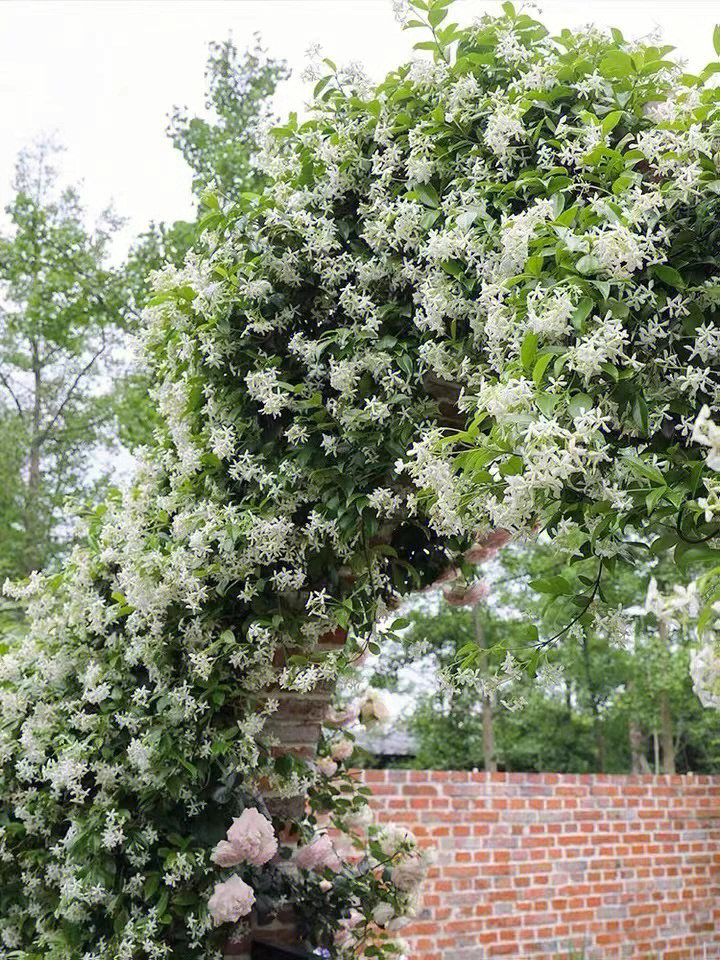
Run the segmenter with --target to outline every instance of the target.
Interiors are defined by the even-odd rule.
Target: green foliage
[[[251,165],[251,157],[257,148],[257,127],[270,119],[269,104],[278,84],[289,76],[285,62],[267,56],[256,33],[254,43],[242,55],[231,40],[211,43],[206,70],[207,87],[206,106],[213,114],[210,120],[191,115],[184,108],[174,107],[168,130],[174,146],[180,151],[193,172],[193,190],[199,195],[211,182],[223,196],[234,200],[244,191],[256,189],[262,184],[262,174]]]
[[[270,120],[270,100],[279,83],[289,75],[284,62],[267,57],[256,35],[254,46],[241,54],[232,42],[211,43],[206,69],[208,118],[192,116],[183,108],[174,107],[167,131],[175,148],[180,151],[193,172],[193,192],[201,200],[195,222],[176,221],[171,224],[152,224],[139,236],[131,249],[124,268],[125,281],[129,289],[131,304],[136,313],[146,306],[152,294],[151,279],[154,273],[169,264],[179,268],[207,222],[203,219],[208,210],[202,206],[203,193],[208,184],[230,199],[238,199],[243,192],[261,189],[264,175],[250,163],[257,146],[257,128]],[[150,442],[158,422],[157,409],[148,396],[148,372],[137,367],[116,382],[117,406],[117,428],[123,443],[131,449]]]
[[[647,772],[654,768],[653,736],[662,732],[661,700],[666,694],[673,736],[673,762],[679,772],[715,773],[720,767],[720,715],[704,710],[693,690],[688,664],[692,634],[677,628],[668,636],[660,635],[654,617],[643,612],[651,573],[666,587],[677,582],[678,573],[669,562],[656,563],[616,572],[605,585],[609,607],[632,611],[633,636],[623,642],[600,622],[569,630],[546,653],[547,664],[562,671],[550,684],[539,686],[527,677],[500,686],[493,705],[495,757],[501,769],[521,771],[598,772],[631,773],[630,724],[638,730],[638,742]],[[409,616],[409,628],[379,666],[373,683],[398,690],[398,671],[405,666],[400,689],[415,702],[406,719],[419,744],[413,766],[422,769],[471,769],[484,767],[482,693],[475,685],[427,690],[429,678],[437,685],[439,672],[452,673],[459,663],[467,663],[470,649],[480,658],[473,613],[467,609],[453,609],[442,601],[438,610],[426,604]],[[491,595],[478,611],[487,648],[486,676],[498,675],[507,650],[519,660],[524,657],[527,619],[534,619],[543,633],[556,633],[572,616],[574,591],[566,579],[555,572],[561,563],[554,553],[539,545],[522,550],[507,547],[498,566],[491,573]],[[559,599],[538,609],[538,591]],[[519,696],[527,701],[519,710],[513,706]]]
[[[58,189],[53,162],[57,149],[45,142],[19,156],[12,200],[6,209],[12,229],[0,239],[0,413],[4,452],[0,465],[0,578],[23,576],[52,562],[69,539],[64,506],[67,497],[92,497],[103,481],[103,468],[98,466],[98,448],[113,442],[114,396],[108,380],[122,365],[116,357],[134,320],[125,306],[126,292],[121,275],[106,265],[107,245],[118,222],[108,213],[92,232],[86,228],[78,195],[73,188]]]

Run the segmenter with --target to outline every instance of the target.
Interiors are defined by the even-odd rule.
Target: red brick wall
[[[394,819],[411,828],[422,842],[437,847],[436,863],[425,886],[423,908],[417,920],[401,932],[412,945],[411,960],[488,960],[492,958],[568,958],[574,949],[589,960],[717,960],[720,956],[720,776],[643,776],[475,773],[438,771],[368,770],[359,774],[375,795],[372,803],[379,819]]]

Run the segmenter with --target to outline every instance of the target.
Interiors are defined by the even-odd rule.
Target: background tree
[[[94,228],[88,230],[76,188],[59,186],[54,163],[59,148],[43,142],[21,153],[17,163],[13,198],[6,209],[12,229],[0,239],[0,417],[4,439],[0,475],[0,576],[22,576],[52,563],[68,539],[63,507],[68,496],[92,496],[105,473],[97,449],[112,442],[114,407],[111,379],[123,361],[121,353],[127,331],[134,324],[121,274],[107,265],[108,244],[119,220],[108,212]]]
[[[251,163],[251,157],[257,148],[258,127],[272,122],[271,99],[279,83],[290,75],[285,61],[269,57],[261,44],[259,34],[254,34],[254,43],[241,54],[231,39],[211,43],[206,69],[207,86],[206,107],[211,113],[210,119],[190,115],[186,108],[174,107],[167,132],[193,171],[193,191],[197,196],[212,181],[218,191],[231,200],[244,191],[255,189],[262,184],[262,174]]]
[[[232,40],[211,43],[205,72],[207,84],[206,107],[209,113],[206,117],[192,116],[186,108],[174,106],[167,130],[175,148],[180,151],[193,172],[192,189],[199,204],[195,221],[178,220],[171,223],[151,224],[131,248],[124,269],[133,308],[139,312],[146,304],[151,290],[151,278],[154,271],[169,263],[179,267],[197,237],[203,214],[201,199],[204,189],[212,182],[216,191],[230,199],[237,199],[243,192],[260,190],[264,179],[262,171],[252,165],[251,158],[257,149],[259,127],[272,119],[270,104],[278,84],[290,75],[285,62],[268,56],[256,34],[253,44],[241,53]],[[124,443],[130,448],[149,442],[157,420],[156,410],[147,397],[147,371],[134,367],[116,385],[118,396],[118,428]]]
[[[233,202],[244,192],[261,190],[265,175],[250,160],[257,150],[259,129],[272,122],[271,99],[279,83],[290,75],[286,62],[269,57],[256,34],[254,44],[241,53],[231,39],[221,42],[210,42],[205,74],[207,86],[205,106],[209,114],[204,117],[192,116],[186,107],[173,106],[167,130],[174,147],[180,151],[193,173],[192,190],[197,202],[211,183],[215,192]],[[202,206],[199,202],[196,221],[177,220],[170,224],[152,224],[138,239],[129,256],[125,270],[138,305],[143,305],[149,291],[149,273],[166,263],[180,265],[197,236],[198,226],[202,218]]]
[[[667,588],[681,577],[668,561],[616,572],[605,585],[606,595],[632,617],[633,632],[623,639],[599,623],[578,624],[549,647],[544,682],[529,684],[526,677],[507,685],[492,698],[493,756],[487,757],[487,694],[481,688],[444,683],[477,640],[480,623],[488,674],[499,671],[506,649],[520,657],[527,644],[527,621],[534,618],[548,635],[561,631],[574,614],[570,596],[557,597],[538,612],[538,594],[558,585],[558,557],[541,544],[529,549],[507,549],[490,573],[491,595],[474,608],[455,609],[439,598],[425,599],[409,616],[410,626],[391,657],[378,667],[372,683],[404,693],[409,698],[405,721],[417,739],[418,751],[412,764],[422,769],[492,769],[495,762],[507,770],[586,772],[713,772],[720,767],[720,716],[703,708],[694,692],[689,671],[690,637],[677,623],[661,631],[656,615],[645,609],[651,573]]]

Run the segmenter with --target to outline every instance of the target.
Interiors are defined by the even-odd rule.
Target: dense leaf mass
[[[220,872],[209,860],[210,846],[266,775],[289,795],[327,785],[310,763],[285,757],[275,770],[263,724],[278,702],[259,695],[269,685],[303,691],[334,678],[359,651],[398,593],[432,582],[453,553],[496,525],[520,532],[542,523],[557,542],[611,565],[627,555],[627,527],[673,518],[668,546],[701,534],[718,509],[720,488],[690,438],[700,408],[707,406],[697,439],[720,448],[710,417],[720,407],[717,248],[719,126],[716,90],[705,86],[720,64],[691,77],[669,59],[670,49],[589,31],[551,38],[540,24],[512,9],[464,29],[443,25],[448,3],[414,4],[433,29],[432,59],[415,60],[373,88],[349,70],[319,80],[312,119],[271,131],[258,161],[269,179],[265,190],[221,204],[209,193],[203,240],[181,268],[158,273],[144,337],[163,423],[130,491],[102,506],[62,575],[14,589],[28,601],[32,619],[26,639],[1,659],[0,934],[12,957],[96,960],[214,956],[224,930],[210,934],[206,900]],[[242,874],[262,894],[284,896],[296,875],[273,864]],[[347,948],[331,934],[356,889],[341,872],[346,898],[337,910],[313,913],[335,955]],[[317,655],[318,638],[339,627],[350,630],[346,652]],[[362,887],[359,913],[372,918],[371,892]],[[303,892],[318,888],[299,870]]]

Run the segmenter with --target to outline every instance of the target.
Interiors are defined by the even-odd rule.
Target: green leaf
[[[685,289],[685,283],[681,275],[676,269],[666,265],[655,264],[652,269],[656,276],[666,284],[680,290]]]
[[[593,403],[592,397],[585,393],[580,392],[573,395],[568,404],[568,411],[571,417],[575,418],[593,407]]]
[[[656,487],[648,493],[645,499],[646,507],[649,512],[651,512],[660,500],[667,492],[667,487]]]
[[[586,254],[579,259],[576,265],[577,271],[582,274],[588,274],[597,270],[599,265],[597,259],[590,254]]]
[[[500,473],[506,476],[517,475],[522,472],[523,464],[521,457],[514,455],[507,458],[509,459],[499,466]]]
[[[521,348],[521,361],[524,367],[527,371],[531,368],[537,353],[538,336],[534,333],[530,331],[525,336]]]
[[[632,58],[628,54],[618,50],[612,50],[602,59],[599,65],[599,71],[602,76],[610,78],[622,78],[630,75],[634,70]]]
[[[678,541],[677,533],[673,531],[662,535],[654,540],[650,547],[650,553],[654,556],[660,556],[672,547],[676,545]]]
[[[713,44],[715,52],[720,56],[720,25],[716,25],[713,32]]]
[[[692,567],[712,563],[717,564],[720,560],[720,550],[714,549],[704,544],[695,544],[682,542],[677,545],[674,552],[674,561],[685,574]]]
[[[595,288],[599,290],[602,295],[604,299],[608,299],[610,291],[610,285],[609,281],[592,280],[591,282]]]
[[[563,595],[572,596],[575,591],[566,579],[559,575],[531,581],[529,585],[536,592],[548,594],[555,596]]]
[[[605,116],[602,122],[602,131],[604,135],[611,132],[621,119],[623,115],[623,111],[613,111]]]
[[[439,199],[436,189],[430,184],[419,184],[413,187],[413,191],[424,205],[436,208],[439,206]]]
[[[656,485],[665,486],[665,478],[659,469],[653,465],[645,462],[637,457],[627,456],[625,459],[628,463],[636,476],[649,480]]]
[[[543,378],[544,373],[548,365],[553,358],[553,353],[545,353],[538,358],[533,368],[532,377],[535,384],[540,384]]]
[[[585,326],[584,322],[593,308],[595,302],[590,298],[584,298],[579,304],[574,312],[572,319],[573,326],[580,332],[583,332]]]
[[[144,891],[146,900],[150,900],[158,889],[160,882],[160,874],[156,872],[148,875],[144,885]]]
[[[446,260],[441,263],[441,268],[450,275],[462,281],[466,280],[466,276],[464,270],[464,266],[456,260]]]
[[[545,416],[549,418],[553,416],[555,408],[559,400],[558,394],[540,393],[536,398],[536,403],[538,407]]]
[[[612,190],[613,194],[618,195],[622,193],[635,182],[635,176],[631,173],[625,172],[615,179],[612,185]]]
[[[632,409],[632,419],[643,435],[647,436],[649,430],[648,417],[648,408],[645,399],[639,395],[635,399]]]

